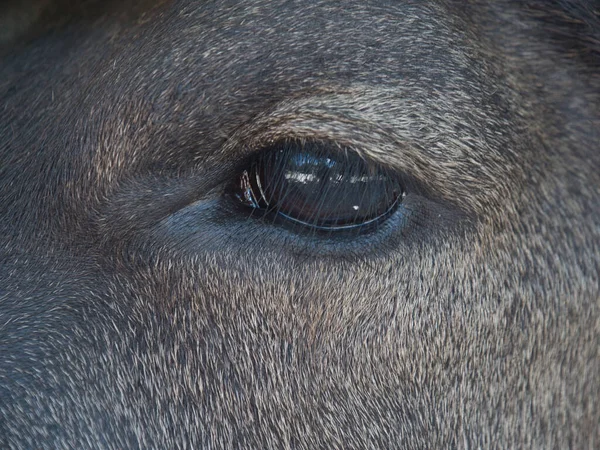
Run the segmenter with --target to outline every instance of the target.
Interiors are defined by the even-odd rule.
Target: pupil
[[[352,151],[333,151],[321,144],[305,144],[287,142],[273,150],[263,153],[255,163],[250,174],[245,171],[245,179],[241,182],[246,193],[250,189],[254,200],[250,206],[271,210],[287,219],[310,227],[327,229],[350,228],[384,220],[394,210],[402,193],[402,189],[398,181],[383,169],[377,166],[367,163]]]

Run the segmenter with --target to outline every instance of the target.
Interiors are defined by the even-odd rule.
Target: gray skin
[[[336,449],[557,448],[595,449],[600,445],[600,291],[600,135],[599,22],[587,2],[457,1],[241,1],[121,2],[74,14],[69,22],[33,39],[15,38],[0,60],[0,448],[18,449],[253,448]],[[252,156],[277,140],[290,138],[324,141],[335,152],[345,147],[409,180],[405,199],[397,212],[376,230],[360,235],[318,234],[247,215],[229,191]]]

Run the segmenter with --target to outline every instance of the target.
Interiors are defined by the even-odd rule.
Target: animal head
[[[72,11],[43,1],[31,16],[7,14],[0,77],[0,441],[7,448],[591,448],[598,442],[600,215],[598,11],[584,1],[524,2],[502,1],[345,1],[248,1],[83,3]]]

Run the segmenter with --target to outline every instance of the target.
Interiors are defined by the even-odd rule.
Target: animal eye
[[[246,206],[287,221],[314,229],[329,230],[339,230],[357,228],[363,230],[380,223],[395,211],[405,193],[398,179],[380,166],[368,163],[353,151],[346,149],[333,149],[322,143],[304,143],[287,141],[276,145],[258,155],[242,173],[236,187],[236,198]]]

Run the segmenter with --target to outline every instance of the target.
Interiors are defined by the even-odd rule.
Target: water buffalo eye
[[[261,152],[242,173],[236,187],[236,198],[247,206],[287,221],[314,229],[329,230],[339,230],[356,228],[365,229],[380,223],[392,214],[400,202],[404,193],[399,180],[379,165],[368,163],[351,150],[342,150],[320,143],[305,143],[285,141]]]

